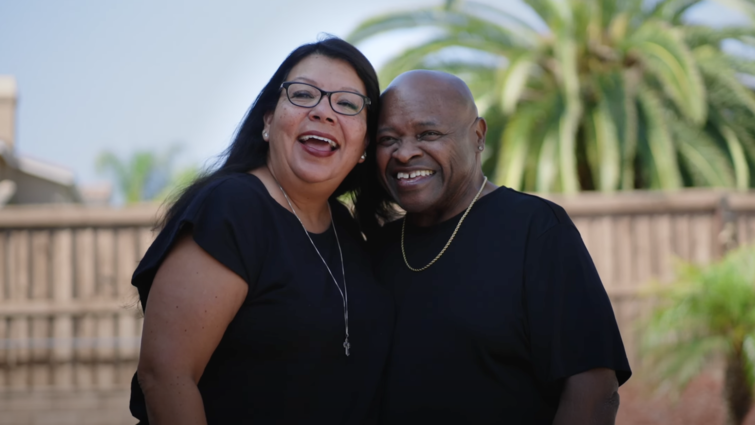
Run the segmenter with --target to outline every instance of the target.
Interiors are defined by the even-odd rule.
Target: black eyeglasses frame
[[[326,91],[314,85],[298,81],[289,81],[281,83],[280,89],[285,91],[286,96],[290,103],[298,107],[307,108],[311,109],[317,106],[323,98],[327,96],[329,105],[334,112],[346,116],[355,116],[362,112],[367,107],[371,105],[371,99],[368,97],[359,93],[344,90],[334,91]],[[306,106],[300,105],[291,100],[288,90],[289,86],[293,84],[300,84],[308,86],[318,90],[321,94],[321,96],[315,104],[311,106]],[[364,102],[361,109],[353,114],[348,114],[338,111],[333,107],[331,95],[335,93],[347,93],[356,95],[363,98]]]

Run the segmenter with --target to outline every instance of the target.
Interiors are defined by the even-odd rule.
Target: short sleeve
[[[537,376],[545,382],[549,383],[596,368],[607,368],[615,370],[620,386],[631,376],[631,372],[617,323],[609,299],[590,256],[576,228],[570,223],[563,222],[554,225],[532,240],[527,249],[524,290],[530,340],[531,353]]]
[[[230,179],[226,179],[205,188],[190,202],[188,206],[167,224],[150,247],[133,275],[132,284],[138,288],[143,306],[146,307],[147,296],[157,270],[183,230],[190,229],[193,239],[201,248],[218,261],[250,284],[255,281],[261,261],[260,235],[259,216],[255,216],[254,196],[250,196],[249,189],[243,183]]]

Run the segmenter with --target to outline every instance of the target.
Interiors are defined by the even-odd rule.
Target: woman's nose
[[[330,123],[336,123],[336,114],[330,105],[330,100],[328,96],[323,96],[319,103],[315,107],[310,110],[309,118],[312,120],[322,121]]]

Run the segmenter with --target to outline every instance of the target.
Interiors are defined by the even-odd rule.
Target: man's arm
[[[552,425],[613,425],[619,406],[618,382],[614,370],[603,368],[597,368],[569,377],[565,381],[557,413]]]

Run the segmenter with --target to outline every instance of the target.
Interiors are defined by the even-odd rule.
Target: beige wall
[[[17,91],[15,79],[12,76],[0,75],[0,140],[4,141],[13,147],[15,143],[15,129],[16,117],[17,95]]]

